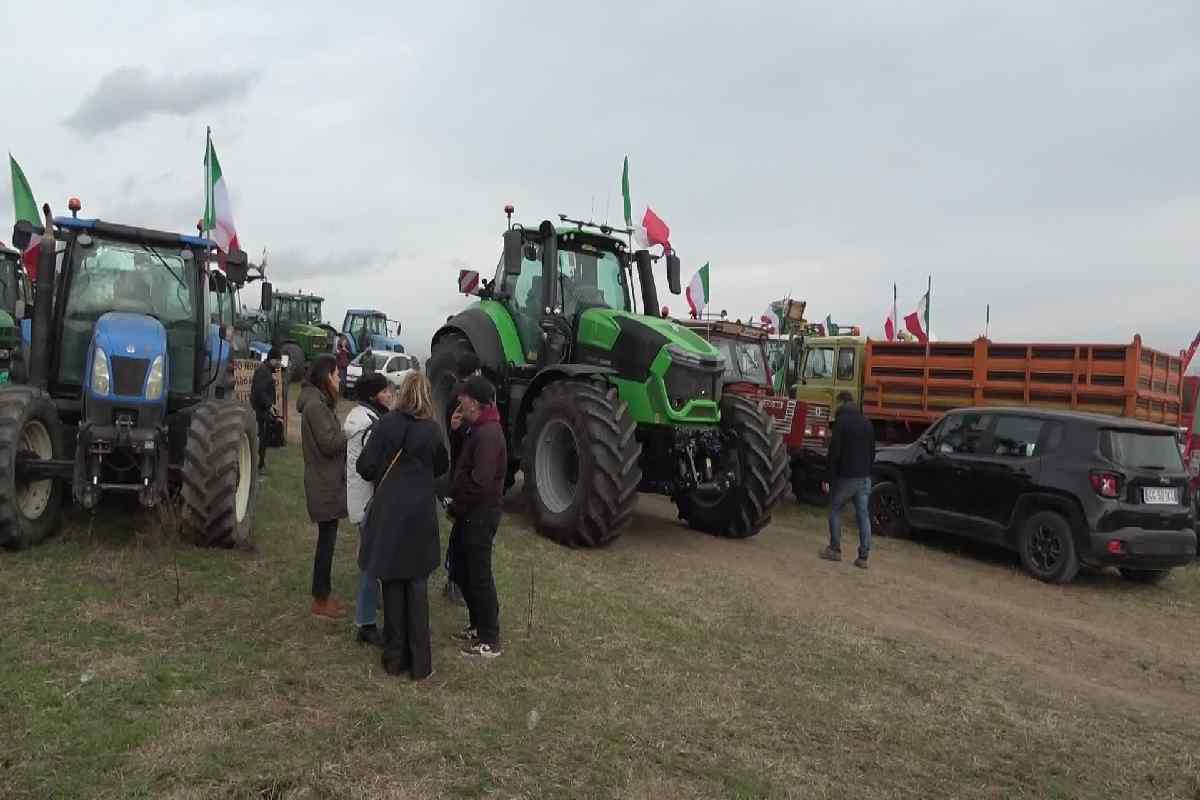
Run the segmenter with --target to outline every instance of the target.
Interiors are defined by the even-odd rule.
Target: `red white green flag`
[[[694,275],[686,290],[685,295],[692,317],[698,319],[709,301],[709,264],[705,263]]]
[[[37,229],[41,229],[44,223],[31,189],[22,169],[10,153],[10,167],[13,197],[14,217],[15,221],[27,221]],[[36,282],[40,245],[40,237],[35,233],[22,256],[25,272],[30,279]]]
[[[647,207],[640,226],[634,230],[634,238],[640,248],[647,249],[654,245],[661,245],[665,248],[669,248],[670,229],[662,219],[657,216],[653,210]]]
[[[223,176],[220,165],[209,134],[207,141],[205,160],[205,208],[203,220],[203,227],[222,253],[228,253],[239,247],[229,195],[228,185]]]

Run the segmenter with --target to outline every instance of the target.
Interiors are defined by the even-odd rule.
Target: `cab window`
[[[541,247],[537,244],[535,258],[531,260],[523,257],[521,272],[512,291],[511,300],[514,307],[514,315],[522,345],[527,358],[536,358],[540,347],[540,332],[539,325],[543,293],[543,276],[541,258]],[[503,262],[498,266],[498,271],[503,271]]]
[[[809,351],[805,362],[804,379],[829,379],[833,377],[834,371],[834,348],[818,348]]]
[[[852,381],[855,376],[855,366],[856,352],[854,348],[842,348],[838,350],[837,363],[837,380],[842,381]]]
[[[1061,435],[1054,437],[1047,428],[1056,427],[1056,423],[1047,424],[1044,420],[1029,416],[998,416],[993,433],[991,449],[992,454],[997,456],[1019,458],[1028,458],[1043,455],[1043,449],[1051,444],[1048,438],[1061,438]]]

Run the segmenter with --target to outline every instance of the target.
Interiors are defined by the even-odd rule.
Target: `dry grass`
[[[305,613],[313,534],[288,487],[299,486],[298,447],[276,459],[260,501],[257,555],[180,549],[183,602],[177,605],[170,547],[149,545],[145,519],[116,515],[86,534],[86,520],[76,518],[69,535],[30,552],[0,555],[0,725],[7,742],[0,759],[0,796],[9,797],[335,798],[534,797],[855,797],[1200,797],[1200,724],[1195,716],[1200,582],[1192,569],[1160,588],[1131,590],[1102,575],[1061,591],[1026,580],[1004,556],[936,541],[881,542],[869,574],[812,558],[822,536],[819,516],[789,508],[766,534],[745,542],[719,541],[678,528],[665,505],[647,499],[633,531],[603,552],[566,551],[532,535],[519,516],[506,517],[496,554],[508,653],[486,665],[459,658],[445,634],[461,624],[462,612],[434,598],[435,679],[419,686],[381,674],[375,654],[352,643],[350,626],[318,623]],[[336,560],[336,585],[348,596],[353,590],[354,536],[344,532]],[[535,581],[534,625],[528,630],[530,573]]]

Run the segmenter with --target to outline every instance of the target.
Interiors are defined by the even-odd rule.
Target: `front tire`
[[[869,500],[870,519],[872,534],[892,538],[902,538],[908,536],[910,529],[899,486],[891,480],[873,484]]]
[[[18,456],[46,459],[58,457],[61,446],[60,424],[56,408],[46,392],[29,386],[10,385],[0,389],[0,545],[13,549],[22,549],[39,543],[58,530],[65,488],[62,481],[54,479],[28,481],[20,479],[17,468]]]
[[[730,393],[721,399],[721,427],[737,445],[726,450],[721,467],[729,467],[728,457],[733,456],[736,479],[733,486],[718,495],[697,490],[676,499],[681,518],[691,527],[714,535],[731,538],[747,538],[760,532],[770,522],[772,509],[785,493],[789,483],[789,468],[785,444],[769,418],[751,399]]]
[[[547,386],[535,400],[523,445],[522,467],[526,497],[538,532],[562,544],[574,547],[595,547],[614,541],[633,517],[641,475],[639,460],[642,449],[635,436],[636,426],[626,404],[614,389],[585,382],[561,381]]]
[[[1047,583],[1064,584],[1071,582],[1079,571],[1080,565],[1070,524],[1061,514],[1051,511],[1039,511],[1029,516],[1022,526],[1019,547],[1020,558],[1023,566],[1032,576]]]
[[[229,547],[249,544],[257,493],[257,424],[249,408],[231,401],[205,401],[194,408],[188,432],[182,475],[183,516],[185,525],[196,545],[215,547]]]

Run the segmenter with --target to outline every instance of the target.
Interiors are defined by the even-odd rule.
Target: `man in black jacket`
[[[265,455],[267,447],[267,434],[269,424],[274,417],[274,407],[276,399],[275,370],[280,367],[281,353],[277,347],[272,346],[266,359],[256,368],[252,378],[251,389],[251,405],[255,413],[258,426],[258,451],[259,465],[258,469],[260,476],[266,472]]]
[[[448,538],[445,565],[447,579],[443,592],[444,596],[452,603],[459,605],[466,604],[462,586],[463,582],[456,572],[460,560],[454,554],[459,543],[457,532],[459,527],[456,523],[452,528]],[[463,419],[462,409],[455,398],[453,407],[447,408],[446,428],[452,468],[456,462],[463,443],[469,431],[469,426]],[[468,378],[480,374],[481,360],[472,352],[460,355],[453,369],[456,387],[460,387]]]
[[[867,569],[871,535],[869,512],[869,499],[871,487],[870,475],[875,456],[875,439],[873,426],[855,405],[853,395],[842,391],[837,398],[839,406],[828,455],[831,490],[829,519],[830,543],[820,554],[821,558],[833,561],[841,561],[840,536],[840,511],[847,501],[853,500],[859,529],[859,546],[855,566]]]
[[[495,389],[483,376],[473,376],[460,385],[457,391],[463,422],[468,426],[461,447],[453,463],[449,512],[455,521],[457,543],[451,556],[456,560],[454,575],[461,584],[469,612],[469,624],[457,638],[465,642],[464,655],[493,658],[501,654],[498,600],[492,568],[492,550],[501,514],[501,506],[508,461],[506,442],[495,401]]]

